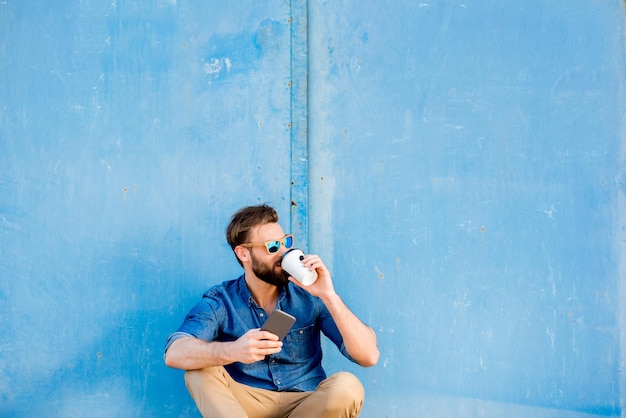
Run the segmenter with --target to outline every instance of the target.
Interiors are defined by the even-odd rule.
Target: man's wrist
[[[217,348],[219,353],[217,357],[219,360],[220,365],[227,365],[235,362],[236,360],[232,355],[233,350],[231,348],[232,342],[215,342]]]
[[[335,292],[332,292],[331,294],[324,296],[326,297],[321,298],[327,308],[330,312],[336,311],[337,309],[341,309],[344,304],[342,300],[339,295]]]

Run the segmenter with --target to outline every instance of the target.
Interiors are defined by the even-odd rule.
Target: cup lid
[[[284,259],[286,255],[293,251],[302,251],[301,249],[297,248],[292,248],[290,249],[283,254],[282,259]]]

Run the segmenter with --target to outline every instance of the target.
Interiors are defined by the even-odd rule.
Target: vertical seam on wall
[[[626,66],[626,1],[622,3],[622,23],[619,29],[616,66],[618,77],[618,90],[619,116],[619,134],[620,138],[619,145],[618,170],[615,181],[617,192],[617,213],[616,248],[617,260],[618,312],[618,321],[620,356],[620,366],[626,362],[626,227],[626,169],[624,169],[626,161],[626,116],[626,78],[622,69]],[[620,373],[620,401],[621,417],[626,416],[626,375]]]
[[[308,224],[307,220],[308,210],[309,161],[308,148],[308,41],[307,36],[308,29],[307,0],[291,0],[290,4],[291,44],[291,79],[290,83],[291,91],[290,101],[291,105],[290,125],[291,131],[291,165],[290,222],[291,232],[296,235],[296,241],[307,249],[308,245]]]

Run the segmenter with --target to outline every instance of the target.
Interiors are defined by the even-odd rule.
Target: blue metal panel
[[[132,2],[8,1],[0,3],[0,321],[0,415],[20,417],[135,417],[198,416],[179,372],[165,367],[162,357],[165,337],[181,323],[185,313],[211,284],[239,275],[240,269],[225,241],[224,230],[234,210],[248,204],[268,201],[276,206],[287,226],[290,218],[290,12],[288,4],[239,1],[136,1]]]
[[[620,285],[624,278],[624,208],[618,204],[624,193],[624,2],[572,1],[398,1],[362,2],[345,0],[336,2],[313,2],[310,11],[310,68],[311,218],[311,247],[331,261],[337,284],[349,304],[378,330],[382,354],[380,367],[356,372],[367,381],[366,416],[620,416],[622,407],[620,368],[623,361]],[[332,367],[342,367],[339,359],[328,360]]]

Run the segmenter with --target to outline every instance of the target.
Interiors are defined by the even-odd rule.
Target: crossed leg
[[[185,372],[186,385],[199,410],[205,418],[245,418],[249,417],[260,418],[305,418],[318,417],[322,418],[357,417],[360,412],[364,398],[364,390],[360,381],[351,373],[339,372],[322,381],[314,392],[278,392],[251,387],[234,381],[223,367],[212,367],[204,369]]]

